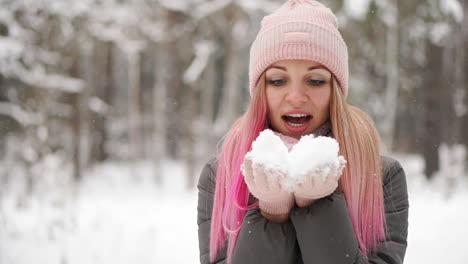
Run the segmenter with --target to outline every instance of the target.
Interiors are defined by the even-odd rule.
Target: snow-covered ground
[[[468,243],[463,241],[468,235],[468,178],[466,174],[462,175],[460,163],[448,165],[457,159],[446,159],[451,154],[441,153],[441,172],[444,177],[439,177],[430,182],[426,180],[423,174],[423,157],[417,156],[395,155],[405,170],[407,176],[410,204],[408,245],[405,263],[409,264],[440,263],[454,263],[458,264],[467,263],[468,259]]]
[[[33,195],[26,198],[18,195],[21,189],[20,178],[9,184],[7,189],[0,191],[0,264],[20,264],[45,263],[49,264],[126,263],[198,263],[198,249],[196,215],[197,194],[195,189],[188,191],[184,190],[184,168],[178,162],[166,161],[164,171],[165,188],[159,188],[153,183],[150,163],[143,163],[131,166],[123,163],[107,163],[88,171],[81,185],[75,188],[70,187],[67,168],[55,169],[45,172],[49,181],[37,187]],[[409,245],[405,263],[410,264],[445,263],[458,264],[466,263],[468,258],[468,245],[464,240],[468,235],[468,189],[466,181],[454,180],[452,191],[448,192],[448,185],[441,181],[427,184],[422,175],[422,162],[419,157],[409,156],[397,156],[407,173],[410,192],[410,218]]]

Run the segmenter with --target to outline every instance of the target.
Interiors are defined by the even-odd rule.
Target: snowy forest
[[[52,263],[199,263],[196,218],[196,185],[202,166],[217,153],[222,138],[232,124],[245,110],[250,99],[248,88],[248,63],[250,46],[258,31],[262,17],[278,8],[285,1],[278,0],[0,0],[0,203],[0,264]],[[466,245],[461,245],[452,236],[467,236],[468,174],[468,0],[322,0],[338,16],[341,32],[349,48],[350,85],[348,102],[366,111],[374,120],[384,143],[385,153],[398,159],[406,170],[410,193],[410,231],[407,263],[463,263],[468,256]],[[427,252],[433,241],[448,241],[439,252]],[[444,227],[446,233],[433,231]],[[458,234],[449,236],[448,229]]]

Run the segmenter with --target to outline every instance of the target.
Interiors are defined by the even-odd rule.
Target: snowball
[[[260,164],[271,170],[278,170],[286,172],[288,167],[286,162],[288,153],[287,149],[280,138],[274,134],[271,130],[267,129],[261,132],[257,138],[252,144],[252,150],[246,154],[246,157],[250,157],[253,164]]]
[[[339,146],[337,141],[333,138],[320,136],[316,138],[312,135],[308,135],[302,137],[298,143],[293,147],[289,156],[289,175],[293,178],[301,181],[311,172],[315,170],[322,176],[326,176],[328,173],[331,167],[338,167],[340,163],[338,156]]]

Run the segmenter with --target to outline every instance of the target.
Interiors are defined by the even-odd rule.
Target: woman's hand
[[[338,181],[340,177],[345,166],[346,162],[342,156],[339,156],[337,162],[330,164],[325,164],[309,172],[305,177],[304,182],[297,184],[295,188],[294,193],[296,204],[300,207],[306,207],[310,205],[314,200],[327,196],[334,192],[338,186]]]
[[[281,180],[287,175],[278,169],[264,167],[264,165],[253,162],[250,154],[245,156],[241,169],[248,187],[253,196],[255,196],[259,201],[259,207],[262,211],[262,215],[270,220],[277,222],[282,222],[287,221],[289,212],[294,204],[294,198],[293,194],[284,190],[280,184]]]

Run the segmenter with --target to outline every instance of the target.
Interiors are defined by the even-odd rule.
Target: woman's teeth
[[[290,114],[285,116],[289,117],[293,117],[298,118],[303,117],[307,117],[307,115],[303,114]]]
[[[306,123],[298,124],[292,123],[288,121],[287,122],[288,124],[294,127],[299,127],[304,125]]]

